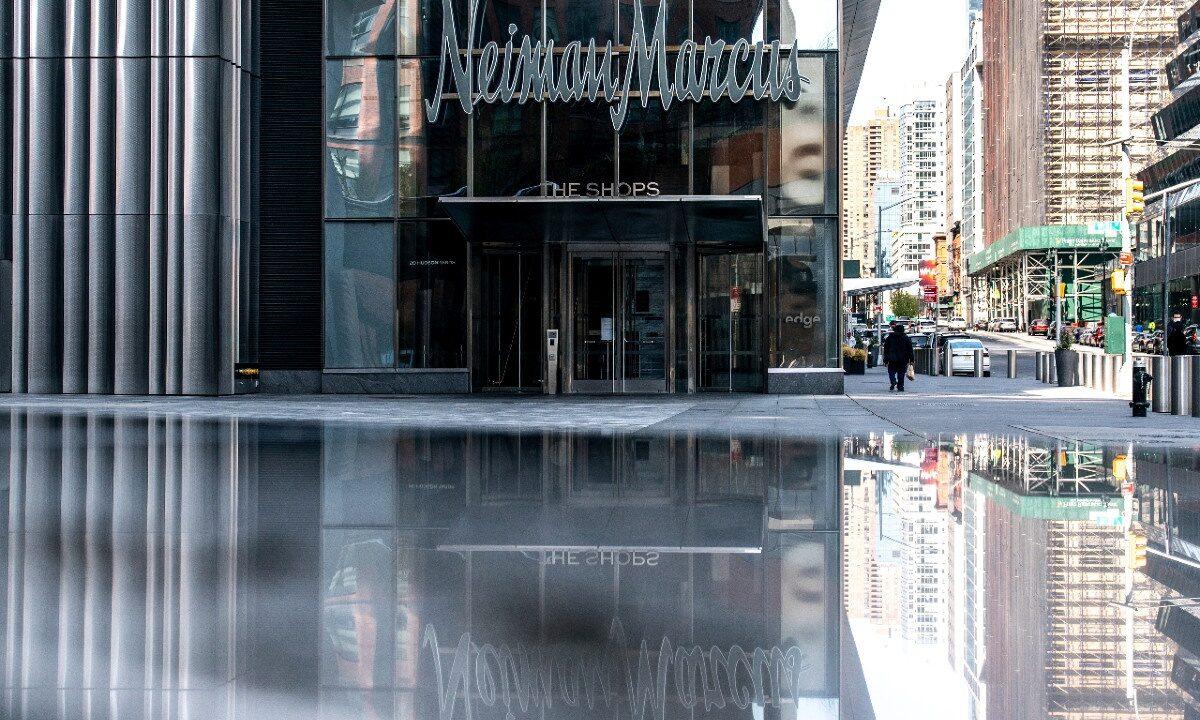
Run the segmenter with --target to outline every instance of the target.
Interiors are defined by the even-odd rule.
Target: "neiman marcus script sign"
[[[536,40],[527,34],[518,38],[516,24],[507,25],[508,39],[502,47],[494,41],[475,48],[480,13],[478,0],[472,0],[467,48],[460,48],[452,0],[443,0],[443,23],[440,59],[436,91],[424,104],[429,122],[437,121],[446,92],[455,92],[464,113],[471,114],[478,103],[595,101],[601,98],[611,104],[610,115],[615,130],[623,128],[631,98],[636,92],[643,107],[647,107],[656,93],[664,111],[675,101],[729,98],[734,104],[748,96],[755,100],[798,100],[812,81],[800,72],[799,56],[776,41],[769,43],[739,39],[731,43],[706,37],[702,44],[688,39],[681,42],[673,59],[668,55],[666,38],[667,0],[661,0],[651,36],[645,34],[641,2],[632,2],[633,19],[627,61],[620,64],[611,40],[598,49],[595,39],[571,41],[558,50],[554,40]]]

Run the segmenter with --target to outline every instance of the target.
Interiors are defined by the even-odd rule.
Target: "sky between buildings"
[[[918,97],[929,99],[943,98],[946,78],[965,61],[968,42],[967,29],[967,0],[882,0],[877,22],[851,118],[851,123],[863,123],[872,116],[875,108],[884,105],[898,106]]]

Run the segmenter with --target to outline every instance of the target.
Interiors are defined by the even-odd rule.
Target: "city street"
[[[975,333],[990,351],[992,377],[916,375],[916,381],[906,381],[906,393],[889,393],[887,371],[882,367],[870,368],[864,376],[846,376],[846,396],[878,417],[906,430],[926,436],[958,432],[1001,432],[1024,431],[1052,437],[1121,441],[1127,439],[1194,444],[1200,435],[1200,419],[1151,413],[1145,418],[1132,418],[1127,400],[1086,387],[1061,388],[1034,379],[1034,350],[1052,350],[1053,342],[1018,334]],[[1010,348],[1017,350],[1018,378],[1007,378],[1007,352]],[[1078,348],[1085,352],[1094,352],[1093,348]]]

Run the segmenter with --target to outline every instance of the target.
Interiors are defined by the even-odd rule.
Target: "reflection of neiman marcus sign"
[[[527,34],[518,39],[516,24],[507,25],[508,37],[502,49],[495,40],[475,48],[480,13],[478,0],[473,0],[467,47],[460,49],[452,0],[443,0],[443,29],[437,86],[431,100],[424,102],[429,122],[436,122],[447,87],[447,65],[462,109],[469,115],[478,103],[545,101],[557,102],[602,99],[614,105],[609,110],[614,128],[620,130],[625,122],[630,95],[637,91],[643,108],[649,105],[651,93],[657,91],[664,111],[675,101],[724,98],[736,103],[748,95],[756,100],[798,100],[812,80],[800,73],[799,56],[773,41],[769,44],[740,39],[731,44],[706,37],[702,45],[689,39],[682,42],[673,60],[668,56],[666,34],[667,0],[661,0],[652,36],[646,38],[640,1],[632,2],[633,30],[622,76],[611,40],[598,50],[595,39],[571,41],[558,51],[554,41],[535,40]]]

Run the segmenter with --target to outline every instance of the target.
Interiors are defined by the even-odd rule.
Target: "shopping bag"
[[[914,364],[910,362],[907,367],[906,376],[908,380],[915,380],[915,368]]]

